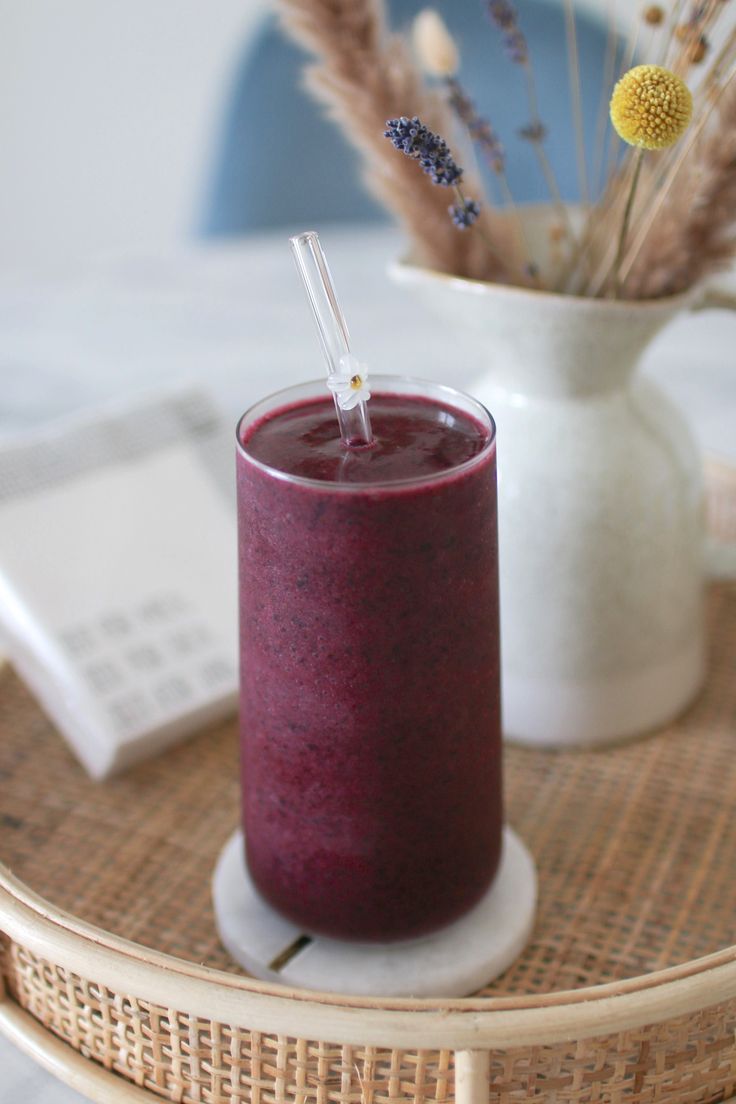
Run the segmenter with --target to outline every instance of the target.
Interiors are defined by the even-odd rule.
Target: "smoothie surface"
[[[273,469],[302,478],[335,483],[387,483],[432,476],[465,463],[483,451],[489,440],[489,432],[468,414],[429,399],[391,394],[375,394],[368,404],[376,443],[366,448],[347,449],[340,440],[333,400],[329,395],[275,410],[247,429],[241,441],[249,456]]]

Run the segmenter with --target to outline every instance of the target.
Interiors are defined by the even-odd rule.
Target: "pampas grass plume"
[[[422,68],[428,75],[444,79],[455,76],[459,69],[460,60],[458,48],[440,14],[435,9],[423,9],[415,18],[412,29],[412,41],[416,55]]]

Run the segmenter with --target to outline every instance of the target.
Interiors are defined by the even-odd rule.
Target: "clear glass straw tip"
[[[297,267],[307,292],[328,368],[328,386],[333,394],[342,439],[345,444],[352,447],[371,444],[373,440],[367,405],[368,391],[357,361],[350,352],[348,329],[339,303],[326,259],[316,231],[308,231],[289,239]]]

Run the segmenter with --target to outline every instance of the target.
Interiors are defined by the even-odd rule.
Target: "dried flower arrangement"
[[[530,119],[518,136],[531,145],[551,198],[549,236],[556,244],[556,264],[543,270],[531,252],[524,224],[506,178],[504,151],[491,122],[480,114],[460,79],[459,49],[436,11],[426,10],[415,19],[411,43],[387,29],[383,0],[278,0],[285,27],[316,59],[307,72],[307,85],[364,158],[368,187],[404,225],[420,263],[465,277],[540,287],[581,296],[649,299],[680,293],[728,264],[736,254],[736,27],[725,26],[729,0],[671,0],[669,10],[653,3],[641,15],[659,62],[630,68],[637,51],[636,37],[629,43],[621,71],[615,74],[618,40],[612,25],[603,80],[601,123],[596,140],[596,162],[607,161],[607,177],[599,199],[590,204],[573,0],[563,0],[583,220],[574,220],[563,202],[545,147],[546,137],[530,50],[511,0],[484,0],[483,8],[501,36],[510,62],[524,70]],[[495,204],[484,198],[478,176],[459,167],[446,138],[461,132],[491,169],[502,202]],[[606,156],[603,124],[608,101],[614,134]]]

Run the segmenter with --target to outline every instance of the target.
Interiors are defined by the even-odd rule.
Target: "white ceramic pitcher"
[[[488,367],[469,390],[490,409],[498,425],[500,554],[504,727],[508,738],[536,745],[590,744],[625,738],[658,727],[678,715],[701,689],[705,668],[703,609],[703,505],[700,452],[682,414],[655,384],[636,373],[644,348],[670,319],[696,302],[693,294],[646,302],[592,300],[459,279],[403,263],[392,267],[392,278],[419,291],[435,310],[478,341],[479,362]]]

